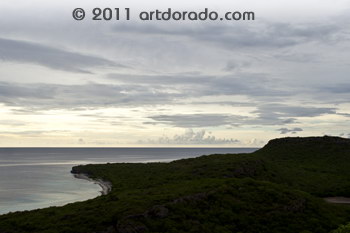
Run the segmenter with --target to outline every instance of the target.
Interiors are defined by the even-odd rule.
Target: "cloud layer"
[[[42,12],[47,4],[42,3],[41,13],[28,10],[23,15],[23,20],[15,20],[12,16],[15,3],[1,3],[5,13],[0,15],[0,30],[2,34],[0,40],[0,136],[6,145],[17,142],[16,136],[26,140],[27,145],[49,141],[47,137],[54,135],[66,142],[78,143],[81,137],[87,142],[102,140],[134,145],[140,142],[152,144],[215,145],[251,145],[250,141],[261,142],[286,134],[297,134],[302,136],[327,134],[336,135],[350,131],[348,122],[350,115],[350,82],[348,76],[350,72],[350,25],[349,11],[345,9],[350,3],[346,0],[340,2],[338,7],[319,3],[307,8],[304,2],[294,1],[295,6],[305,6],[302,11],[294,12],[274,1],[289,16],[270,11],[261,6],[261,2],[253,0],[254,4],[262,9],[255,22],[140,22],[135,20],[115,22],[76,22],[71,19],[71,2],[57,3],[57,14],[70,16],[64,20]],[[229,9],[234,4],[218,3],[220,9]],[[241,6],[245,6],[246,2],[240,1]]]
[[[95,56],[89,55],[80,54],[79,52],[73,52],[49,46],[36,43],[23,41],[0,38],[0,59],[4,62],[9,62],[30,63],[44,66],[49,68],[61,70],[65,71],[80,72],[89,73],[89,68],[100,67],[106,67],[110,66],[115,67],[124,67],[124,66],[103,58]]]

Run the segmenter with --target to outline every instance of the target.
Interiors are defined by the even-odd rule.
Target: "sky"
[[[326,135],[350,137],[350,0],[323,1],[319,0],[268,0],[160,1],[69,0],[56,1],[32,0],[1,0],[0,5],[0,147],[200,147],[261,147],[273,138],[293,136],[321,136]],[[169,9],[201,12],[206,8],[222,13],[229,11],[254,11],[255,21],[141,21],[138,17],[138,12]],[[96,7],[130,8],[132,20],[91,21],[91,10]],[[83,21],[73,20],[72,11],[76,8],[84,8],[88,15]]]

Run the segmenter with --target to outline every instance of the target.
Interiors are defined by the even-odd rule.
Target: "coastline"
[[[325,201],[329,203],[340,204],[350,204],[350,198],[346,197],[328,197],[324,198]]]
[[[82,179],[87,180],[94,183],[99,185],[102,189],[100,192],[101,192],[101,195],[106,195],[112,190],[112,186],[111,182],[102,180],[103,179],[94,179],[90,178],[87,174],[83,173],[73,173],[74,177],[78,179]]]

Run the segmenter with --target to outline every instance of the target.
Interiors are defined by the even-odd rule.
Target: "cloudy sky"
[[[173,1],[141,1],[83,0],[70,1],[18,0],[1,0],[0,8],[0,146],[173,146],[258,147],[275,137],[322,135],[350,136],[350,0],[323,1],[319,0],[273,0],[263,1],[259,0]],[[227,11],[255,11],[256,21],[176,22],[146,22],[136,19],[139,11],[157,9],[163,10],[169,7],[175,10],[189,10],[202,11],[205,7],[223,14]],[[84,8],[87,12],[95,7],[130,7],[133,18],[129,21],[93,21],[88,17],[82,21],[75,21],[72,17],[72,10],[78,7]]]

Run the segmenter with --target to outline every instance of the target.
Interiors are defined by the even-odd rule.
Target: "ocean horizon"
[[[164,162],[168,162],[179,159],[198,157],[202,155],[232,153],[230,154],[248,153],[253,152],[259,148],[227,148],[159,147],[112,147],[45,147],[2,147],[0,151],[0,214],[18,211],[29,210],[54,206],[61,206],[66,204],[90,199],[100,195],[101,188],[98,184],[85,180],[75,178],[70,172],[73,166],[84,164],[113,163]]]

